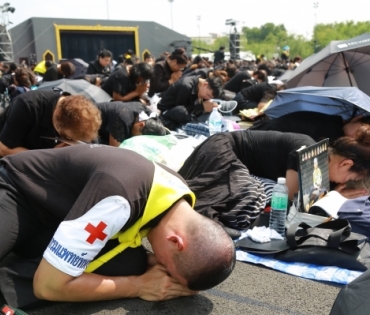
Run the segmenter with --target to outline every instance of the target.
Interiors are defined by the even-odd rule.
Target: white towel
[[[284,238],[278,233],[273,229],[271,229],[268,227],[261,226],[263,227],[255,227],[252,229],[247,230],[246,234],[249,237],[254,241],[260,243],[270,242],[272,238],[273,239],[279,239],[283,240]]]

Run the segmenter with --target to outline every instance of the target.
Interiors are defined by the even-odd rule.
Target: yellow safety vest
[[[195,196],[180,178],[173,175],[154,163],[155,167],[153,182],[143,214],[132,226],[125,231],[116,233],[111,239],[115,239],[118,238],[119,244],[113,249],[91,262],[86,269],[85,272],[90,273],[94,271],[111,259],[129,247],[135,248],[142,244],[142,239],[147,236],[150,228],[141,230],[142,227],[162,213],[170,208],[176,201],[180,200],[183,196],[187,195],[191,196],[192,202],[192,207],[194,207],[195,201]]]

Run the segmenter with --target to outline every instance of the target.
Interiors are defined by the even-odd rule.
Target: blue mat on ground
[[[256,264],[260,264],[273,269],[289,274],[308,279],[320,281],[331,282],[346,285],[355,279],[364,272],[354,271],[333,266],[324,266],[302,263],[295,263],[280,261],[273,258],[273,255],[258,255],[245,252],[241,250],[236,250],[236,260]]]

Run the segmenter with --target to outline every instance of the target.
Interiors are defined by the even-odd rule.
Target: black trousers
[[[165,127],[171,130],[176,130],[176,128],[180,127],[185,124],[191,121],[192,119],[192,115],[187,110],[185,106],[177,106],[175,107],[165,111],[160,117],[160,118],[162,122]]]
[[[20,195],[0,167],[0,221],[1,227],[0,250],[0,290],[7,304],[19,308],[28,308],[43,305],[42,301],[38,300],[33,293],[33,277],[42,258],[43,253],[50,241],[57,227],[50,227],[41,222],[38,214],[27,203]],[[145,273],[147,265],[147,257],[146,250],[141,246],[136,248],[129,248],[96,270],[94,273],[109,276],[118,276],[139,275]],[[117,240],[110,240],[98,255],[103,254],[117,245]],[[1,263],[11,252],[17,254],[19,258],[9,263]]]

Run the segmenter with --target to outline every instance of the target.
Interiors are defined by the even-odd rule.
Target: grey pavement
[[[225,282],[210,290],[202,292],[196,296],[180,298],[161,302],[149,302],[138,299],[126,299],[110,301],[87,303],[57,303],[27,312],[31,315],[56,315],[73,314],[77,315],[100,314],[114,315],[123,314],[149,314],[153,315],[160,314],[197,314],[202,315],[211,314],[220,315],[235,314],[242,315],[246,314],[255,315],[329,315],[332,305],[339,291],[340,287],[309,280],[285,274],[259,266],[237,261],[235,269],[231,275]]]

